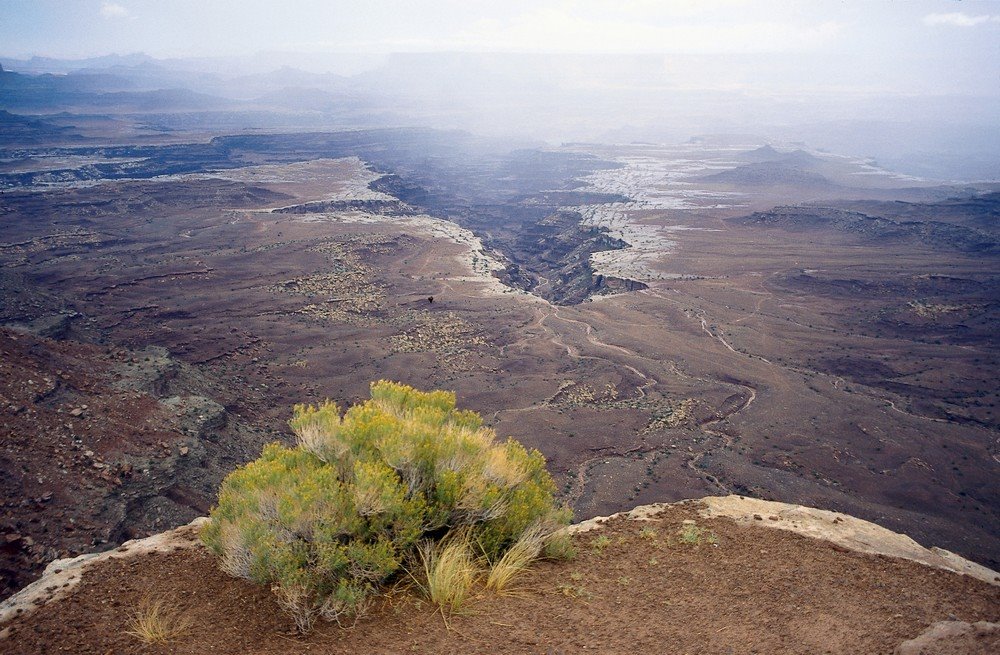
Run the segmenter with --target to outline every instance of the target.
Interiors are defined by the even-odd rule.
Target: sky
[[[491,53],[661,54],[674,88],[751,89],[769,93],[802,93],[955,95],[1000,97],[1000,0],[503,0],[46,0],[0,0],[0,61],[38,56],[73,59],[140,52],[159,58],[213,58],[217,71],[247,72],[246,66],[276,68],[287,65],[317,73],[353,74],[383,64],[388,53],[476,52]]]
[[[930,53],[966,61],[1000,60],[1000,0],[572,0],[162,0],[0,0],[0,56],[23,58],[35,55],[65,58],[80,58],[115,53],[143,52],[158,57],[246,56],[261,52],[370,53],[442,51],[731,54],[773,52],[864,53],[873,57],[909,57]]]

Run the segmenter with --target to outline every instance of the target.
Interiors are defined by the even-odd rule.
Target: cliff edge
[[[658,652],[743,653],[992,653],[1000,646],[1000,574],[941,549],[925,548],[906,536],[837,512],[735,496],[725,496],[638,507],[629,512],[590,520],[569,527],[578,555],[568,562],[540,562],[523,575],[514,593],[502,596],[481,590],[467,610],[443,620],[429,605],[400,586],[354,627],[325,626],[306,637],[295,636],[290,620],[280,612],[268,590],[225,576],[196,538],[204,517],[175,530],[127,543],[114,550],[50,563],[41,579],[0,604],[0,653],[30,654],[66,649],[75,653],[219,653],[275,655],[294,649],[315,653],[402,653],[417,652],[566,653],[600,649],[603,653]],[[166,646],[143,644],[127,632],[139,606],[150,598],[162,599],[190,628]]]

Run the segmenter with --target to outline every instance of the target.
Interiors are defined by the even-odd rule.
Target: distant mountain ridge
[[[172,96],[168,105],[150,110],[155,98],[72,98],[33,87],[32,92],[0,89],[0,110],[34,113],[68,111],[109,114],[160,113],[151,129],[162,131],[190,128],[223,130],[422,126],[467,130],[481,135],[536,139],[552,143],[580,141],[675,143],[700,133],[689,142],[763,145],[768,142],[801,143],[880,163],[883,168],[946,182],[1000,180],[999,143],[995,123],[1000,97],[936,96],[901,97],[880,93],[849,100],[836,94],[823,96],[803,95],[795,106],[763,94],[748,97],[740,91],[675,88],[659,57],[648,55],[540,55],[474,52],[310,55],[285,52],[236,57],[159,59],[140,53],[72,60],[0,57],[6,70],[56,86],[48,91],[143,92],[184,89],[213,98]],[[784,153],[772,146],[743,162],[804,166],[815,163],[808,152]],[[782,170],[750,170],[725,183],[767,186],[787,177],[790,184],[803,178]],[[836,184],[855,186],[854,181],[840,179],[834,171],[815,170]],[[840,108],[843,119],[825,120],[834,105]],[[676,108],[676,115],[663,114],[667,106]],[[823,170],[834,161],[823,158]],[[746,123],[754,115],[757,125]]]
[[[795,166],[814,166],[822,162],[821,159],[801,149],[797,149],[790,152],[781,152],[775,149],[769,144],[768,144],[754,150],[741,153],[737,159],[751,163],[763,163],[772,162]]]
[[[11,144],[30,145],[44,143],[50,143],[54,140],[71,141],[79,141],[83,138],[74,131],[72,127],[56,125],[47,120],[13,114],[4,110],[0,109],[0,146],[6,146]]]
[[[820,188],[833,188],[839,186],[821,174],[806,169],[800,166],[782,161],[762,161],[741,165],[736,168],[696,178],[700,181],[715,183],[734,184],[740,186],[769,186],[792,185],[801,187]]]
[[[211,110],[232,107],[234,103],[230,100],[193,91],[186,88],[171,88],[136,90],[137,85],[127,78],[112,74],[37,75],[33,76],[5,70],[0,76],[0,108],[8,111],[49,112],[73,110],[78,111],[111,111],[117,113],[139,111]]]

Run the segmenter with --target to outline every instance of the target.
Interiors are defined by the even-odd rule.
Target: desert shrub
[[[203,542],[219,556],[223,571],[273,588],[282,607],[291,613],[301,631],[308,631],[318,617],[337,620],[361,614],[378,592],[399,573],[405,561],[419,562],[419,554],[458,530],[491,561],[498,561],[525,531],[549,532],[570,520],[569,513],[555,506],[553,483],[540,452],[527,450],[513,439],[500,444],[476,413],[455,409],[455,394],[442,391],[422,392],[405,385],[384,381],[371,384],[371,399],[344,412],[331,402],[295,406],[290,424],[299,440],[295,448],[270,443],[258,459],[231,473],[221,485],[218,502],[202,535]]]

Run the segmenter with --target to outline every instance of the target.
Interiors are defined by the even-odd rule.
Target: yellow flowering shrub
[[[456,409],[455,393],[441,391],[423,392],[399,383],[381,381],[371,384],[371,399],[342,413],[333,402],[296,406],[290,423],[299,443],[293,448],[271,443],[258,459],[226,476],[202,538],[226,572],[270,587],[302,631],[308,631],[319,616],[333,621],[359,614],[427,540],[439,541],[458,529],[466,532],[491,562],[502,555],[526,530],[542,528],[550,531],[570,521],[569,512],[558,507],[554,499],[555,488],[542,455],[512,440],[499,444],[477,413]]]

